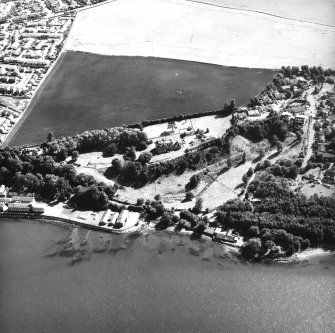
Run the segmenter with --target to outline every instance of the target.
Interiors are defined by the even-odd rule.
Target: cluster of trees
[[[276,162],[276,163],[272,165],[270,160],[266,160],[257,164],[255,168],[255,171],[263,171],[274,176],[278,177],[282,177],[291,179],[295,179],[297,176],[300,170],[303,161],[302,159],[298,159],[294,161],[287,159],[281,159]],[[263,175],[264,177],[264,172]]]
[[[268,178],[264,177],[264,184],[258,185],[266,188],[268,185],[269,189],[265,189],[266,194],[260,202],[255,202],[252,204],[246,200],[231,200],[219,207],[216,217],[216,223],[220,226],[237,230],[242,235],[253,239],[246,243],[246,246],[242,251],[248,258],[257,254],[265,253],[270,249],[269,244],[272,244],[271,248],[275,249],[274,253],[279,253],[275,246],[280,246],[285,252],[288,255],[305,248],[311,244],[315,245],[335,241],[335,197],[320,197],[316,195],[309,198],[301,194],[296,194],[289,189],[289,186],[285,186],[286,179],[278,177],[276,184],[277,188],[273,190],[274,184],[269,183]],[[268,175],[274,182],[273,175]],[[282,184],[280,180],[284,181]]]
[[[91,208],[94,209],[99,209],[104,206],[104,201],[102,197],[110,198],[114,195],[116,188],[97,181],[90,175],[82,174],[77,174],[72,164],[57,163],[52,156],[38,154],[37,149],[31,149],[11,148],[7,147],[0,150],[0,182],[13,190],[21,193],[28,192],[33,192],[40,193],[41,197],[47,200],[57,200],[64,201],[74,195],[73,202],[79,207],[85,209]],[[90,202],[90,206],[86,206],[86,200],[82,194],[89,189],[91,190]],[[100,197],[96,195],[97,192],[102,193]]]
[[[178,174],[182,174],[187,168],[190,169],[195,170],[206,165],[213,163],[218,159],[228,154],[229,149],[229,145],[221,140],[216,140],[217,145],[197,151],[187,152],[184,156],[169,160],[151,164],[147,164],[151,158],[151,154],[149,155],[145,152],[141,153],[139,157],[136,161],[129,160],[122,162],[116,158],[113,160],[110,168],[106,170],[106,176],[116,178],[120,184],[129,185],[136,187],[144,186],[147,183],[153,181],[163,175],[167,175],[175,172]],[[195,185],[196,182],[191,181],[191,185]]]
[[[40,146],[44,149],[44,154],[51,156],[57,161],[61,161],[72,155],[73,152],[82,153],[86,153],[96,151],[102,151],[105,156],[112,156],[116,153],[124,154],[130,147],[133,147],[139,151],[146,149],[148,144],[148,138],[145,132],[135,129],[120,127],[106,129],[87,131],[74,137],[62,137],[56,140],[51,132],[47,136],[47,141]]]
[[[266,119],[257,121],[246,121],[238,124],[230,130],[233,130],[235,135],[239,134],[254,142],[258,142],[264,139],[268,139],[270,143],[275,145],[278,141],[284,141],[286,138],[289,131],[293,125],[289,119],[281,117],[275,114],[271,114]]]

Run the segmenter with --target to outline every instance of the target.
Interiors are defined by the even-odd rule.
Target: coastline
[[[143,226],[140,220],[136,226],[131,226],[127,228],[115,229],[108,228],[103,226],[95,225],[92,223],[87,223],[73,219],[57,216],[47,215],[25,214],[10,214],[2,213],[0,215],[0,219],[7,219],[26,220],[30,220],[64,226],[68,228],[72,228],[76,226],[92,230],[99,231],[107,233],[122,234],[132,233],[137,232],[141,230]]]
[[[139,222],[136,228],[133,227],[122,230],[113,230],[91,224],[80,222],[72,219],[66,219],[61,217],[45,215],[32,215],[14,214],[8,215],[4,214],[0,214],[0,219],[14,219],[20,222],[26,220],[50,224],[72,231],[78,227],[83,231],[87,230],[88,234],[91,230],[95,231],[102,232],[107,236],[109,234],[129,236],[136,234],[141,234],[144,236],[148,236],[153,232],[157,232],[153,223],[146,224]],[[259,263],[263,264],[272,265],[307,265],[319,263],[324,258],[330,257],[335,254],[335,251],[327,250],[319,247],[317,248],[309,248],[293,255],[287,258],[274,259],[266,260],[262,259]],[[228,244],[225,244],[213,242],[209,236],[203,235],[197,240],[202,240],[204,243],[209,242],[217,244],[225,250],[227,255],[242,262],[245,261],[239,257],[239,249]],[[192,241],[192,231],[183,229],[177,232],[171,226],[163,231],[173,237],[179,235],[185,237],[189,237]],[[73,258],[72,263],[78,262],[82,258],[76,254]],[[95,252],[104,252],[104,248],[100,250]],[[196,250],[193,254],[193,255],[197,255]]]

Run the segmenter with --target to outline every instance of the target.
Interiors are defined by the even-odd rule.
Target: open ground
[[[334,4],[330,1],[321,1],[301,0],[292,6],[286,0],[286,7],[271,1],[266,5],[264,0],[258,5],[256,1],[246,4],[242,1],[238,1],[235,9],[226,7],[235,6],[235,1],[217,1],[209,0],[210,4],[206,4],[200,1],[170,0],[119,0],[102,6],[79,12],[65,47],[69,50],[83,51],[111,55],[150,56],[195,61],[233,66],[260,68],[277,68],[283,65],[321,65],[325,67],[335,67],[335,49]],[[273,15],[259,12],[264,5],[264,11]],[[317,19],[319,14],[327,19]]]
[[[247,102],[250,96],[256,95],[272,77],[274,72],[270,70],[264,70],[226,67],[199,63],[165,59],[132,57],[113,57],[77,52],[66,52],[62,64],[54,73],[40,94],[31,112],[11,140],[10,145],[17,145],[43,142],[48,132],[53,131],[56,136],[64,136],[75,135],[86,130],[98,129],[117,126],[124,124],[135,123],[150,119],[155,119],[223,108],[225,101],[235,98],[237,103],[241,105]]]

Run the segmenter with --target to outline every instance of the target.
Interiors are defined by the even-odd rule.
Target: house
[[[294,119],[294,126],[300,128],[304,125],[307,119],[307,116],[303,115],[296,115],[296,117]]]
[[[327,152],[326,151],[327,145],[326,143],[318,143],[318,149],[317,147],[318,152],[323,153]]]
[[[225,235],[220,233],[214,233],[213,238],[212,236],[213,241],[222,242],[236,243],[237,241],[237,240],[236,236],[230,235]]]
[[[170,141],[162,140],[160,141],[156,141],[155,143],[156,153],[158,154],[167,153],[171,151],[175,151],[181,149],[181,145],[180,142],[176,141],[168,140]]]
[[[281,100],[284,99],[285,96],[282,94],[278,92],[277,91],[274,95],[274,96],[277,100]]]
[[[294,114],[296,114],[305,113],[306,109],[304,106],[300,106],[292,107],[290,106],[288,110]]]
[[[30,212],[31,206],[30,208],[30,204],[26,203],[20,203],[14,202],[16,203],[8,203],[8,211],[11,212],[26,213]]]
[[[248,110],[247,113],[249,117],[255,117],[260,116],[260,112],[257,110]]]
[[[289,91],[290,91],[290,87],[291,89],[290,85],[284,85],[286,86],[281,86],[282,91],[286,91],[284,92]]]
[[[12,201],[15,201],[25,203],[30,203],[35,202],[35,198],[32,196],[25,196],[22,195],[18,196],[12,196]]]
[[[4,197],[0,197],[0,203],[8,204],[8,203],[12,201],[12,199],[10,198]]]
[[[324,153],[323,156],[323,161],[326,162],[335,162],[335,154],[331,153]]]

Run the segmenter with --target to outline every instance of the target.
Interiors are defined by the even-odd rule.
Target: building
[[[324,153],[323,156],[323,161],[326,162],[335,162],[335,154],[329,153]]]
[[[3,185],[0,185],[0,197],[6,197],[7,195],[7,191],[5,185],[1,184]]]
[[[169,141],[162,140],[160,141],[156,141],[155,143],[156,153],[158,154],[167,153],[171,151],[175,151],[181,149],[181,145],[180,142],[176,141],[169,140]]]
[[[10,198],[4,197],[0,197],[0,203],[7,204],[13,200]]]
[[[119,215],[119,213],[118,212],[114,212],[112,215],[111,221],[110,221],[109,225],[114,225]]]
[[[290,105],[289,110],[289,111],[293,113],[294,114],[298,114],[305,113],[306,109],[304,106],[300,106],[292,107]]]
[[[28,203],[19,203],[16,202],[12,203],[8,203],[8,211],[11,212],[25,213],[29,213],[31,209],[30,204]]]
[[[255,117],[260,116],[260,112],[257,110],[248,110],[247,113],[249,117]]]
[[[123,227],[125,224],[126,223],[129,212],[129,210],[125,209],[123,209],[117,218],[115,224],[114,223],[114,228],[118,228],[118,229]]]
[[[301,128],[305,123],[307,119],[307,116],[303,115],[296,115],[296,117],[294,119],[294,126],[298,128]]]
[[[3,203],[0,203],[0,212],[2,212],[6,210],[7,210],[7,206]]]
[[[230,235],[226,235],[219,233],[214,233],[213,238],[212,236],[213,241],[222,242],[236,243],[237,241],[237,240],[236,236]]]
[[[24,203],[31,203],[35,202],[35,200],[34,196],[25,196],[21,195],[23,196],[12,196],[12,201],[16,201]]]
[[[30,204],[31,210],[34,214],[35,213],[41,214],[45,212],[45,207],[47,206],[43,203],[37,203],[35,202]]]
[[[110,209],[107,209],[103,214],[100,220],[99,225],[104,225],[110,222],[111,218],[111,213],[112,213]]]

